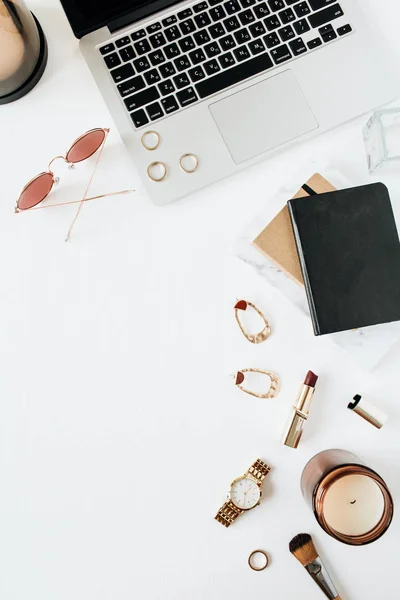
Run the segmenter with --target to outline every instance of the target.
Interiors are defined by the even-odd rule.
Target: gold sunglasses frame
[[[58,155],[51,160],[48,165],[48,170],[37,175],[26,184],[18,197],[15,208],[15,213],[25,212],[32,210],[36,210],[79,203],[79,207],[67,234],[65,241],[68,241],[72,232],[72,229],[79,215],[83,203],[93,200],[107,197],[135,192],[135,190],[124,190],[117,192],[109,193],[87,198],[88,191],[93,179],[107,139],[110,129],[108,128],[94,128],[86,132],[80,136],[74,141],[66,152],[64,156]],[[54,172],[51,167],[54,161],[61,159],[68,164],[71,169],[79,162],[83,162],[92,156],[99,151],[98,157],[84,195],[81,200],[71,201],[62,203],[43,206],[39,206],[50,194],[53,189],[59,182],[59,178],[55,176]],[[36,204],[29,208],[25,209],[19,208],[18,204],[23,194],[33,182],[45,175],[51,175],[53,182],[47,194]],[[80,161],[74,162],[68,160],[68,155],[77,143],[92,133],[98,131],[104,131],[104,137],[100,145],[89,155]]]

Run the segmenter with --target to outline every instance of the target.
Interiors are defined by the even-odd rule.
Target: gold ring
[[[147,168],[147,172],[148,176],[152,181],[156,182],[160,182],[164,180],[167,174],[167,169],[166,165],[162,162],[159,161],[155,161],[150,164]],[[151,172],[153,168],[161,165],[162,169],[162,173],[160,177],[155,177]]]
[[[142,136],[141,137],[141,142],[143,146],[146,150],[153,151],[157,149],[160,146],[161,142],[161,137],[159,133],[153,130],[149,130],[149,131],[144,132]],[[156,145],[150,146],[146,143],[146,137],[152,135],[156,136],[157,141]]]
[[[252,551],[248,559],[248,563],[251,569],[255,571],[261,571],[265,569],[268,565],[269,563],[269,559],[267,554],[264,550],[258,549],[253,551]],[[265,564],[260,567],[255,567],[252,562],[252,559],[255,554],[262,554],[265,558]]]
[[[180,166],[183,171],[190,174],[196,171],[198,167],[199,163],[199,159],[198,158],[195,154],[191,153],[187,153],[183,155],[182,155],[179,160]],[[184,166],[183,162],[185,158],[190,158],[194,160],[194,165],[192,169],[190,169]]]

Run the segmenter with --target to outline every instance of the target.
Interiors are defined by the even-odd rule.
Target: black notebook
[[[378,183],[354,188],[326,193],[315,196],[289,200],[288,205],[306,289],[315,335],[320,335],[400,320],[400,243],[388,191],[384,184]]]

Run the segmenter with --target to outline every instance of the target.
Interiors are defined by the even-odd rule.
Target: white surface
[[[73,206],[14,216],[12,207],[21,187],[79,134],[94,126],[113,126],[59,6],[52,1],[29,2],[50,38],[50,61],[42,82],[30,95],[14,104],[0,107],[1,222],[2,284],[0,320],[1,392],[0,437],[0,596],[5,600],[99,600],[140,598],[158,600],[270,598],[320,600],[322,594],[288,551],[288,541],[302,530],[312,534],[344,600],[368,600],[392,597],[397,587],[398,519],[379,542],[360,549],[341,545],[320,531],[299,490],[300,473],[307,460],[320,450],[338,446],[354,452],[385,478],[397,503],[400,496],[398,367],[400,352],[398,344],[371,375],[366,375],[331,344],[316,346],[309,322],[230,253],[231,244],[249,218],[305,158],[324,152],[355,184],[380,179],[368,177],[361,133],[365,118],[316,139],[166,209],[156,209],[145,197],[114,128],[92,189],[93,194],[136,186],[136,196],[101,200],[85,205],[70,244],[62,241],[74,213]],[[274,467],[267,480],[262,504],[227,530],[213,520],[231,480],[242,474],[258,456]],[[280,437],[299,386],[309,368],[321,375],[310,418],[297,451],[280,445]],[[261,401],[236,391],[228,374],[251,365],[278,371],[283,386],[277,400]],[[232,307],[236,297],[249,298],[268,314],[273,330],[271,338],[259,347],[250,346],[236,326]],[[397,0],[365,0],[379,28],[384,27],[393,51],[400,60],[398,33],[399,6]],[[391,416],[381,431],[352,416],[346,407],[355,393],[365,394]],[[84,165],[71,172],[60,170],[61,182],[53,201],[75,198],[84,189],[91,168]],[[253,573],[246,564],[249,552],[259,546],[270,552],[271,564],[263,573]],[[395,209],[399,215],[398,170],[382,178],[391,190]]]

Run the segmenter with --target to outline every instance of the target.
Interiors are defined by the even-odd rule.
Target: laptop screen
[[[169,6],[175,3],[174,0],[60,0],[65,11],[75,35],[80,38],[84,35],[104,26],[111,21],[127,13],[144,6],[148,6],[147,13],[152,14],[151,5],[154,4],[154,11],[160,10],[165,6]],[[132,21],[136,20],[133,17]]]

